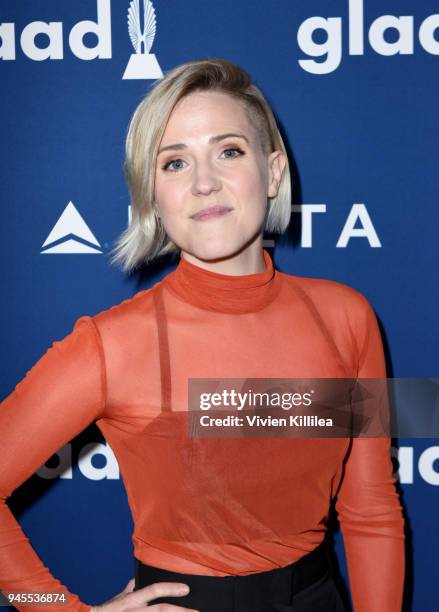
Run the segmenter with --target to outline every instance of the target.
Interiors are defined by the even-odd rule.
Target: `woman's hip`
[[[206,612],[346,612],[341,597],[334,582],[332,568],[326,541],[323,541],[317,548],[288,566],[268,571],[259,572],[243,576],[237,575],[223,577],[187,574],[170,571],[144,564],[135,557],[135,591],[156,582],[182,582],[190,587],[189,595],[178,597],[162,597],[154,599],[150,604],[169,603],[183,607],[189,607]]]

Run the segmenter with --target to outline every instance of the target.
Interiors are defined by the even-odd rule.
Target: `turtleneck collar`
[[[192,263],[180,256],[180,260],[175,270],[167,275],[164,279],[165,284],[180,298],[200,308],[212,311],[227,313],[248,313],[260,310],[270,303],[276,296],[280,288],[281,280],[279,272],[274,268],[272,260],[267,250],[263,249],[263,253],[266,269],[261,272],[245,275],[231,275],[214,272],[201,267]]]

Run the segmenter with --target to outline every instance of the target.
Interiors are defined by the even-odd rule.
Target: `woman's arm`
[[[400,501],[395,485],[390,451],[391,441],[389,437],[375,438],[353,438],[349,456],[346,462],[344,475],[335,506],[337,511],[344,542],[352,597],[355,612],[401,612],[405,571],[404,522]],[[366,299],[362,296],[355,308],[355,320],[351,325],[358,351],[358,378],[386,378],[386,369],[380,331],[373,311]]]
[[[50,593],[66,592],[69,603],[58,609],[68,612],[88,612],[91,606],[81,602],[78,596],[70,592],[51,573],[38,556],[6,503],[8,497],[56,452],[102,414],[105,406],[105,368],[103,352],[98,331],[91,317],[83,316],[75,324],[71,333],[60,341],[55,341],[37,363],[32,367],[10,395],[0,404],[0,433],[2,441],[0,447],[0,591],[41,591]],[[20,611],[28,610],[34,612],[50,610],[47,606],[13,604]]]

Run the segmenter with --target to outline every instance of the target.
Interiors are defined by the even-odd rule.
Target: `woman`
[[[291,207],[289,170],[285,148],[269,105],[245,71],[230,62],[215,59],[183,63],[155,85],[135,111],[128,130],[125,167],[132,200],[132,221],[117,243],[115,258],[127,271],[166,253],[181,254],[176,269],[154,286],[92,317],[81,316],[68,336],[53,345],[2,404],[0,422],[3,438],[0,471],[4,499],[61,446],[95,421],[116,454],[136,526],[133,535],[135,577],[120,594],[92,611],[117,612],[147,607],[158,610],[246,611],[338,611],[345,610],[334,582],[325,543],[330,502],[334,499],[343,535],[355,612],[400,612],[404,574],[404,524],[391,467],[389,438],[203,439],[188,436],[188,379],[261,378],[369,378],[386,376],[381,340],[374,313],[363,294],[340,282],[287,275],[276,270],[262,242],[264,230],[282,233],[288,225]],[[61,591],[64,587],[44,567],[4,503],[2,511],[0,586],[4,591],[20,585],[29,590]],[[91,608],[72,593],[65,609],[87,611]],[[23,457],[23,432],[35,442]],[[181,585],[188,585],[190,592],[182,596]]]

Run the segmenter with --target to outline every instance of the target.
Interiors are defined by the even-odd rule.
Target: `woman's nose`
[[[193,183],[192,188],[194,195],[199,194],[206,195],[213,191],[218,191],[221,187],[221,181],[215,168],[208,162],[203,162],[196,165],[193,175]]]

